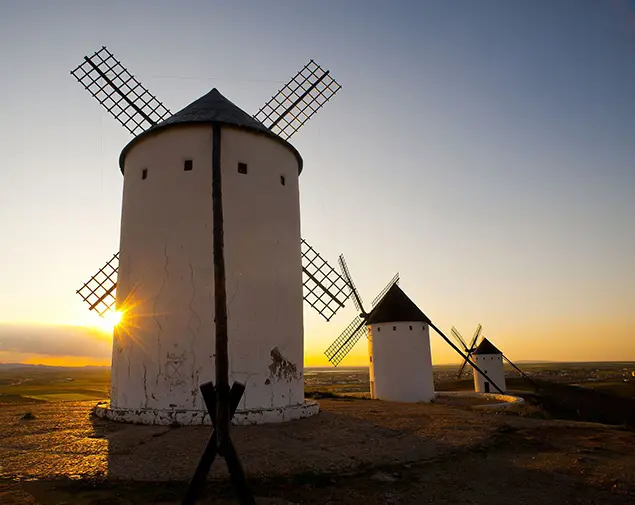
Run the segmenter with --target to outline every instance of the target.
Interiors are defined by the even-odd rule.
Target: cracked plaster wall
[[[140,141],[129,153],[125,161],[117,306],[127,308],[124,320],[114,335],[111,402],[115,409],[205,409],[197,386],[202,382],[214,379],[214,303],[212,237],[212,125],[195,125],[168,129]],[[279,143],[261,135],[224,126],[221,144],[230,362],[231,379],[244,382],[247,388],[239,409],[276,408],[303,403],[303,341],[299,198],[297,161],[293,153]],[[284,373],[272,373],[274,358],[284,365]],[[182,165],[186,159],[193,159],[193,171],[184,172]],[[237,162],[248,163],[247,175],[237,172]],[[144,167],[148,178],[141,179]]]
[[[373,398],[392,401],[413,402],[430,402],[435,398],[430,343],[429,326],[421,322],[396,322],[370,325],[369,337],[368,341],[370,361],[369,369],[371,382],[375,384]]]

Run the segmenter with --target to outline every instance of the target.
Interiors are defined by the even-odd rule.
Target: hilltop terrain
[[[628,504],[635,502],[635,433],[633,429],[633,384],[628,376],[633,364],[594,364],[592,368],[559,364],[532,373],[540,387],[536,390],[510,376],[510,384],[529,400],[526,405],[498,413],[472,409],[469,405],[403,404],[347,397],[348,392],[363,393],[368,372],[362,369],[307,373],[307,394],[320,398],[321,412],[317,417],[275,425],[234,427],[233,436],[255,494],[271,499],[262,503],[367,504],[472,503],[534,505],[543,503]],[[208,427],[147,427],[103,422],[88,415],[96,400],[108,396],[108,370],[51,370],[39,369],[0,374],[0,504],[72,504],[177,504],[210,432]],[[216,462],[204,503],[229,503],[231,493],[223,463]],[[437,387],[452,388],[471,387],[468,379],[456,381],[449,370],[436,373]],[[583,374],[596,381],[580,383]],[[544,381],[550,373],[557,382]]]

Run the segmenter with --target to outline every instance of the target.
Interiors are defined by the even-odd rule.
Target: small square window
[[[148,171],[147,168],[143,168],[145,169],[142,169],[142,180],[148,179],[147,178]]]
[[[247,165],[248,164],[239,162],[238,165],[238,173],[245,174],[247,174]]]
[[[412,325],[410,325],[409,328],[410,331],[414,330],[413,329]]]
[[[381,330],[381,328],[379,327],[377,327],[377,331],[380,332]]]
[[[285,177],[286,176],[282,175],[280,177],[280,182],[282,186],[285,186],[286,182]]]
[[[193,160],[185,160],[184,163],[184,171],[192,171],[193,169]]]
[[[396,326],[393,326],[393,331],[396,331]]]

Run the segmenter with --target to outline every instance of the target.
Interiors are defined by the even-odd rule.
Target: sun
[[[121,311],[109,311],[103,315],[98,323],[99,328],[105,331],[113,331],[116,326],[121,322],[123,314]]]

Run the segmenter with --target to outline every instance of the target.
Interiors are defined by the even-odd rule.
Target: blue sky
[[[3,332],[37,324],[46,340],[46,324],[89,325],[94,322],[74,292],[118,247],[121,178],[116,159],[130,136],[68,74],[86,55],[105,45],[174,112],[214,87],[252,114],[311,57],[329,69],[344,89],[292,139],[306,161],[301,180],[302,234],[334,264],[343,251],[363,298],[369,302],[397,270],[401,272],[402,287],[443,330],[455,325],[467,335],[481,321],[485,333],[513,359],[635,359],[635,226],[635,1],[415,1],[232,2],[198,1],[166,2],[0,1],[0,149],[2,164],[0,183],[0,327],[0,354]],[[321,364],[319,354],[355,315],[352,303],[328,325],[306,308],[305,340],[311,364]],[[435,362],[457,361],[451,351],[435,336],[432,349]],[[349,364],[365,362],[364,343],[356,347]],[[32,347],[20,349],[14,337],[11,353],[32,352]]]

